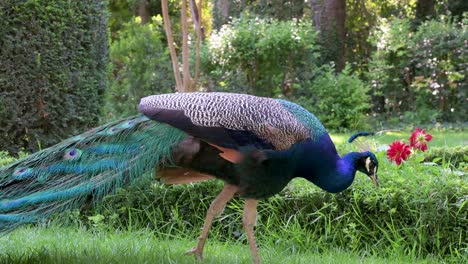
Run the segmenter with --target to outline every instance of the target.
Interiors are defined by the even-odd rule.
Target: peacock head
[[[377,174],[378,168],[378,161],[376,156],[372,152],[366,151],[367,152],[362,152],[360,156],[357,161],[356,168],[359,171],[367,175],[373,182],[376,187],[378,187],[378,178]]]

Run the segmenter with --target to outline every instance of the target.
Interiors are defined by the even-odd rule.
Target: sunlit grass
[[[0,263],[159,263],[197,263],[193,257],[185,256],[184,252],[194,246],[195,241],[182,238],[171,239],[156,237],[149,231],[127,232],[91,232],[78,228],[65,228],[52,227],[48,228],[22,228],[6,236],[0,238]],[[264,263],[383,263],[432,263],[435,259],[427,258],[423,260],[401,255],[396,255],[390,258],[382,258],[378,256],[366,256],[342,251],[338,249],[319,253],[315,252],[294,252],[287,248],[260,244],[259,249]],[[221,243],[212,239],[207,242],[203,263],[252,263],[249,247],[238,243]]]
[[[436,147],[452,147],[463,146],[468,144],[468,132],[460,131],[433,131],[429,130],[428,132],[433,136],[433,140],[429,144],[429,146]],[[370,140],[374,140],[383,145],[391,143],[396,140],[403,140],[408,144],[411,131],[389,131],[381,134],[367,137]],[[334,143],[337,145],[347,144],[347,140],[351,135],[351,133],[340,133],[338,134],[331,134],[331,137]],[[368,140],[366,138],[362,140]]]

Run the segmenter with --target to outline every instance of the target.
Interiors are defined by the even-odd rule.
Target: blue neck
[[[305,178],[326,191],[334,193],[343,191],[351,185],[354,179],[356,171],[356,162],[363,154],[355,152],[346,155],[342,158],[338,155],[335,147],[328,134],[324,134],[317,140],[306,140],[296,144],[291,150],[292,151],[291,155],[297,162],[294,176]]]

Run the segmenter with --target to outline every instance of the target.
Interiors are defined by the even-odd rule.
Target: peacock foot
[[[185,251],[185,255],[193,255],[195,256],[197,260],[201,261],[203,258],[202,253],[203,255],[203,249],[202,249],[197,246],[195,247],[190,250],[186,252]]]

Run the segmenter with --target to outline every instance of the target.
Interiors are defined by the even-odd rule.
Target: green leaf
[[[416,162],[420,163],[424,161],[425,157],[422,155],[417,155],[416,158]]]

